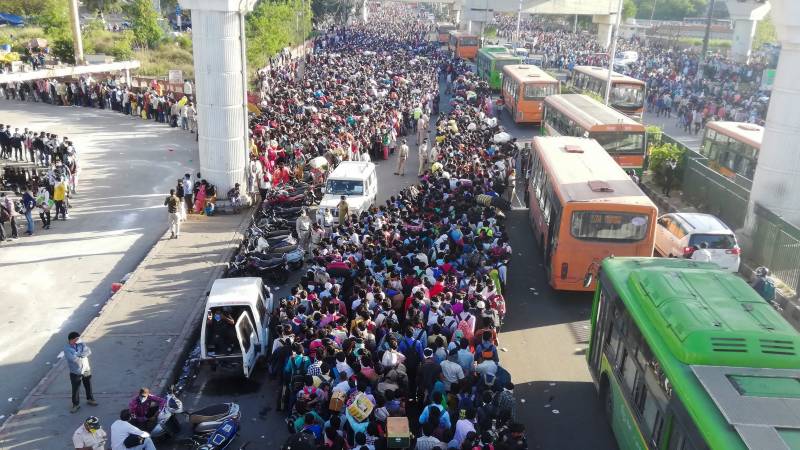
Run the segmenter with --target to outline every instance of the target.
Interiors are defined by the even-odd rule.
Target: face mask
[[[139,399],[141,403],[143,403],[147,400],[147,396],[140,396]]]
[[[214,320],[218,322],[221,321],[221,315],[217,314],[214,315]]]

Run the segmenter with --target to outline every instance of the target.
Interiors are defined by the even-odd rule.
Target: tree
[[[768,14],[763,20],[758,21],[752,47],[755,50],[760,49],[765,44],[778,42],[778,38],[776,30],[770,14]]]
[[[636,17],[637,11],[637,6],[634,0],[624,0],[623,6],[622,15],[623,20],[630,18]]]
[[[352,11],[358,9],[362,6],[364,0],[312,0],[312,6],[315,22],[320,23],[326,21],[331,21],[337,24],[342,24],[346,23],[350,16]]]
[[[118,12],[122,11],[122,5],[121,0],[83,0],[82,2],[85,7],[91,12],[96,12],[98,11],[103,13],[112,12]]]
[[[135,45],[145,48],[154,48],[163,37],[164,32],[158,22],[159,17],[150,0],[132,0],[127,6],[127,12],[130,17],[131,26],[134,36],[134,41]]]
[[[2,10],[0,12],[24,16],[34,16],[38,15],[52,4],[49,0],[3,0],[2,5]]]
[[[39,11],[35,21],[43,28],[43,30],[49,39],[53,40],[64,37],[70,36],[70,22],[68,5],[66,1],[52,0],[45,0],[45,5],[43,10]]]
[[[304,41],[311,30],[312,12],[311,2],[302,0],[261,0],[247,17],[246,32],[248,65],[253,68],[259,68],[265,66],[268,59],[289,45],[297,45]]]
[[[650,19],[652,17],[657,20],[682,20],[688,17],[694,17],[705,16],[708,5],[708,0],[636,0],[637,12],[637,18]],[[655,14],[653,14],[653,8],[655,5]],[[723,2],[717,2],[718,5]]]

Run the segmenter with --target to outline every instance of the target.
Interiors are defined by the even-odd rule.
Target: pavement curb
[[[196,328],[200,318],[200,314],[205,304],[205,294],[211,287],[214,281],[220,277],[226,263],[239,246],[243,237],[242,232],[249,224],[251,218],[250,209],[242,210],[242,218],[237,228],[231,231],[232,235],[229,241],[228,247],[214,263],[215,267],[204,292],[197,300],[194,307],[187,316],[187,320],[176,339],[176,343],[159,369],[155,384],[152,386],[153,391],[160,392],[164,391],[179,369],[183,361],[182,356],[188,353],[192,335],[197,332]],[[108,311],[113,308],[118,300],[126,290],[126,286],[132,286],[139,277],[143,267],[153,259],[163,246],[169,231],[168,229],[158,239],[142,260],[138,264],[125,284],[109,298],[80,334],[84,336],[91,336],[94,329],[98,327],[99,319]],[[15,413],[6,418],[0,427],[0,449],[4,440],[8,425],[19,412],[27,410],[33,407],[36,399],[41,396],[62,371],[62,367],[66,364],[65,359],[61,357],[26,396]]]

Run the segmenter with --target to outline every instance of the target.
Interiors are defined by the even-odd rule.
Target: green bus
[[[702,450],[706,449],[733,450],[800,449],[800,334],[787,322],[742,279],[711,264],[682,259],[654,258],[615,258],[611,256],[601,262],[591,319],[591,339],[587,360],[607,416],[621,449]]]
[[[507,65],[521,64],[522,58],[510,54],[505,52],[495,52],[493,48],[484,47],[479,50],[476,59],[476,67],[477,73],[481,79],[487,81],[491,89],[496,90],[500,90],[502,83],[503,71],[503,67]]]

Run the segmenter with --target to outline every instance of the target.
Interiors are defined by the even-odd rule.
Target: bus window
[[[643,104],[643,90],[641,86],[620,84],[615,84],[612,89],[610,95],[610,103],[617,106],[628,108],[640,108]]]
[[[643,154],[645,134],[637,134],[618,132],[609,133],[607,132],[599,132],[597,133],[592,133],[589,137],[598,141],[599,144],[611,154]]]
[[[460,43],[461,46],[477,46],[478,44],[478,38],[476,37],[463,37],[465,38],[461,38]]]
[[[574,238],[586,240],[638,241],[647,237],[649,217],[644,214],[590,211],[574,211],[571,218],[571,233]]]
[[[524,85],[524,100],[537,100],[542,99],[547,96],[555,94],[555,84],[534,84],[530,83]]]

